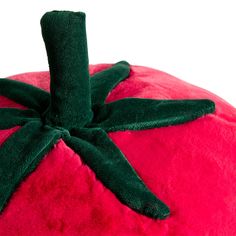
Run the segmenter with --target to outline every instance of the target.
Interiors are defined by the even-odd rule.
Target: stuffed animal
[[[0,79],[0,235],[36,235],[101,236],[112,235],[126,236],[147,235],[190,236],[199,235],[236,235],[236,109],[222,99],[211,93],[158,70],[140,66],[132,66],[126,61],[110,64],[89,65],[88,60],[85,21],[85,14],[81,12],[53,11],[45,14],[41,20],[42,33],[47,52],[50,72],[32,72]]]

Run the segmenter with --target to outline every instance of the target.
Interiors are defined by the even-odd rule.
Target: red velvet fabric
[[[163,72],[146,67],[132,66],[130,77],[118,85],[110,94],[107,99],[108,102],[127,97],[137,97],[163,99],[209,98],[216,102],[216,112],[185,124],[142,131],[129,131],[108,133],[110,137],[122,151],[149,188],[171,208],[171,216],[165,220],[152,220],[133,211],[119,202],[110,190],[105,188],[88,166],[84,165],[79,156],[75,153],[60,140],[46,156],[37,168],[17,189],[0,218],[0,235],[9,236],[21,235],[28,236],[36,235],[51,236],[63,235],[74,236],[80,235],[87,236],[120,236],[159,235],[163,236],[236,235],[236,109],[222,99],[207,91],[187,83]],[[11,78],[29,83],[44,89],[49,90],[49,72],[24,73]],[[20,127],[15,127],[11,129],[0,131],[0,144],[8,137]],[[0,97],[0,107],[22,107],[6,98]],[[90,66],[91,74],[111,66],[106,64]]]

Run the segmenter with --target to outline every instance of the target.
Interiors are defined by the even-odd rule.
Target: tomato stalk
[[[47,52],[51,78],[50,85],[50,89],[51,97],[50,104],[45,114],[45,122],[50,125],[63,127],[69,130],[73,127],[82,127],[88,123],[92,118],[90,86],[89,81],[88,58],[87,43],[85,21],[85,14],[81,12],[59,11],[53,11],[45,14],[41,20],[42,33]]]

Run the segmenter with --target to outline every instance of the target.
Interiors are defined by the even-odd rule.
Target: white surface
[[[44,12],[52,10],[69,10],[86,12],[87,18],[87,31],[90,60],[91,64],[107,62],[111,63],[125,59],[132,64],[148,66],[162,70],[182,79],[216,93],[235,106],[236,104],[236,2],[227,0],[218,1],[204,0],[180,0],[176,1],[144,0],[73,0],[16,0],[0,1],[0,77],[24,72],[48,70],[46,54],[41,36],[39,20]]]

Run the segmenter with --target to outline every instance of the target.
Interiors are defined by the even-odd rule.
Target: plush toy
[[[189,84],[161,71],[139,66],[130,66],[125,60],[114,64],[89,65],[88,61],[85,22],[85,14],[66,11],[53,11],[45,14],[41,19],[42,33],[48,56],[50,72],[39,72],[27,73],[0,80],[0,224],[0,235],[69,235],[97,236],[116,235],[124,236],[147,235],[185,235],[236,235],[236,110],[220,98],[205,90]]]

